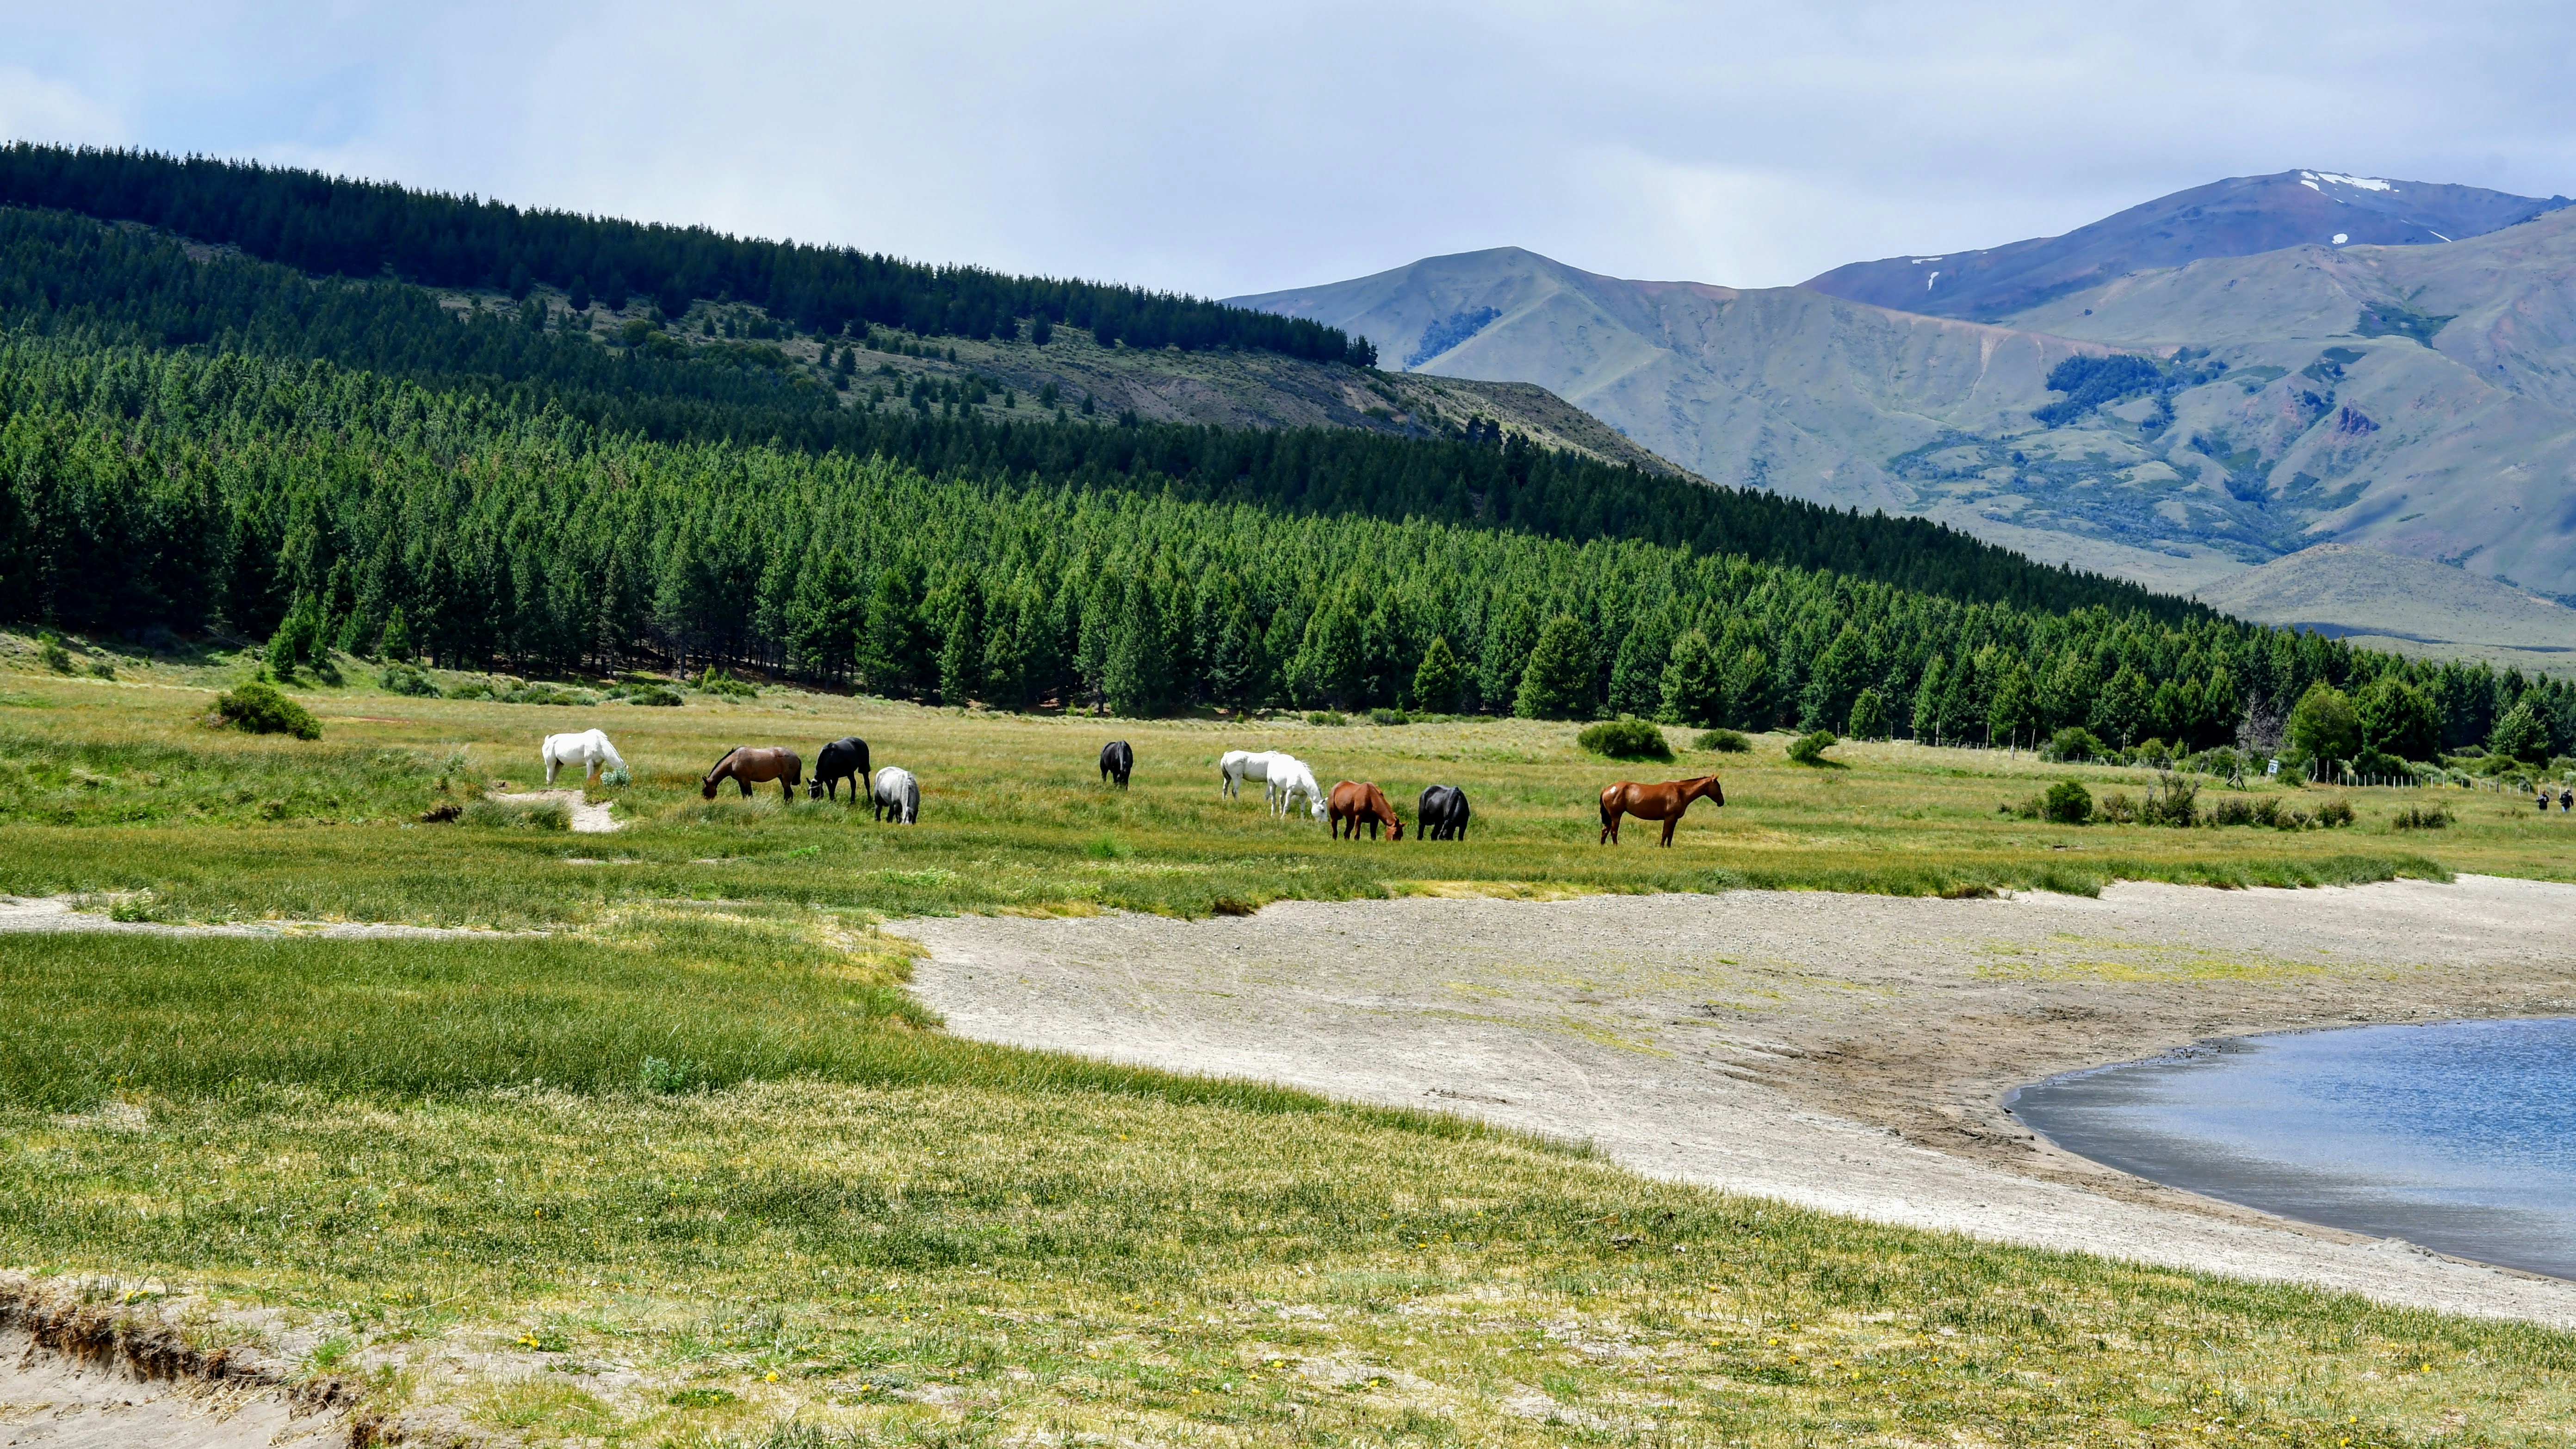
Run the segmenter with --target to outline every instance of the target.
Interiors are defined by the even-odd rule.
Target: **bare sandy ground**
[[[144,921],[118,921],[105,912],[84,908],[84,902],[74,897],[25,898],[0,895],[0,934],[70,932],[175,936],[316,937],[337,939],[422,938],[469,936],[487,937],[510,934],[471,928],[423,927],[385,923],[270,920],[244,923],[178,924]]]
[[[145,1376],[119,1360],[73,1356],[48,1350],[23,1330],[0,1330],[0,1445],[46,1446],[50,1449],[127,1449],[147,1445],[185,1445],[195,1449],[313,1449],[352,1442],[346,1413],[300,1413],[286,1390],[277,1387],[209,1381],[191,1376]]]
[[[620,829],[620,823],[613,818],[610,802],[588,803],[583,790],[575,788],[508,793],[496,790],[488,793],[488,798],[499,802],[535,805],[559,801],[567,806],[570,816],[570,832],[575,833],[612,833]]]
[[[1453,898],[1273,906],[1250,918],[913,919],[892,927],[930,947],[914,987],[961,1035],[1189,1071],[1273,1080],[1356,1100],[1444,1109],[1595,1145],[1636,1170],[1874,1219],[2203,1270],[2361,1291],[2391,1302],[2576,1325],[2576,1286],[2275,1218],[2156,1186],[2055,1150],[2016,1124],[2003,1100],[2010,1089],[2065,1070],[2150,1055],[2208,1037],[2366,1022],[2576,1013],[2576,955],[2548,928],[2576,911],[2576,887],[2469,876],[2304,892],[2117,885],[2096,900],[2041,894],[1980,902],[1771,892],[1524,902]]]

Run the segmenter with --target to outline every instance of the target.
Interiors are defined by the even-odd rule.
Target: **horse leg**
[[[741,798],[748,799],[754,794],[751,781],[745,776],[737,775],[735,779],[739,789]]]
[[[1660,845],[1667,848],[1672,845],[1675,829],[1681,816],[1678,812],[1664,820]]]

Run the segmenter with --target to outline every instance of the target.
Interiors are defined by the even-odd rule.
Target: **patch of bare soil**
[[[570,830],[574,833],[613,833],[622,827],[612,816],[610,802],[589,803],[581,789],[543,790],[516,793],[490,792],[488,798],[498,802],[535,805],[557,802],[564,803],[570,814]]]
[[[0,1445],[42,1445],[54,1449],[117,1449],[145,1445],[208,1449],[310,1449],[355,1442],[354,1393],[337,1378],[305,1379],[292,1366],[242,1344],[207,1351],[193,1345],[160,1313],[91,1302],[14,1277],[0,1283]]]
[[[2410,1245],[2301,1225],[2154,1185],[2056,1150],[2017,1124],[2004,1099],[2013,1088],[2071,1069],[2149,1056],[2210,1037],[2375,1022],[2576,1013],[2576,957],[2529,923],[2567,918],[2576,887],[2479,877],[2301,891],[2117,885],[2095,900],[2042,894],[1968,902],[1776,891],[1536,902],[1462,899],[1277,904],[1249,918],[1186,922],[1139,916],[919,919],[895,927],[931,948],[913,985],[959,1034],[1197,1072],[1270,1079],[1357,1100],[1439,1108],[1561,1137],[1586,1138],[1634,1169],[1870,1218],[2246,1276],[2317,1283],[2420,1306],[2576,1324],[2576,1286],[2445,1258]]]

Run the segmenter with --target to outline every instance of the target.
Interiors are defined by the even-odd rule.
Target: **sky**
[[[2576,195],[2576,7],[2548,4],[2120,4],[1549,4],[1063,5],[547,4],[0,3],[0,135],[245,157],[500,199],[1044,274],[1096,277],[1219,297],[1338,280],[1445,253],[1516,244],[1599,273],[1753,286],[1790,284],[1849,260],[1955,250],[2059,232],[2155,196],[2222,177],[2302,168]]]

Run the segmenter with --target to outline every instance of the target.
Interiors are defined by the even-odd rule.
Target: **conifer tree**
[[[397,603],[390,611],[378,639],[377,653],[380,658],[391,660],[410,660],[414,648],[407,618],[403,607]]]
[[[1876,687],[1864,687],[1855,695],[1845,732],[1849,737],[1864,740],[1873,740],[1887,737],[1886,707]]]
[[[1137,579],[1127,591],[1127,606],[1115,623],[1104,671],[1103,692],[1109,711],[1119,716],[1148,717],[1162,713],[1170,684],[1168,647],[1162,614],[1149,580]]]
[[[1478,693],[1489,709],[1510,709],[1539,633],[1540,622],[1535,607],[1527,597],[1517,597],[1502,611],[1498,625],[1487,632],[1478,655]]]
[[[1548,622],[1533,648],[1514,699],[1514,715],[1526,718],[1558,719],[1589,718],[1594,714],[1592,643],[1590,632],[1578,617],[1562,613]]]
[[[981,589],[970,571],[957,578],[943,603],[943,629],[939,657],[939,688],[941,704],[963,706],[982,691],[985,675],[984,610]]]
[[[1693,628],[1675,636],[1660,682],[1660,707],[1657,716],[1667,722],[1704,728],[1726,724],[1729,717],[1724,669],[1704,632]]]
[[[1457,709],[1460,692],[1465,682],[1465,671],[1444,635],[1435,635],[1425,650],[1414,676],[1412,688],[1413,703],[1416,708],[1433,713],[1453,713]]]

